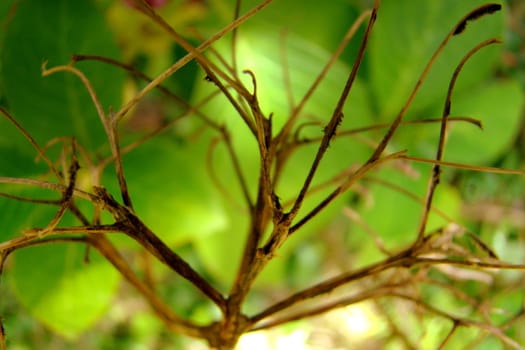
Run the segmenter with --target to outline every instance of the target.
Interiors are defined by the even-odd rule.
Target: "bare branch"
[[[349,188],[375,168],[390,160],[403,158],[404,151],[395,153],[391,154],[377,160],[373,163],[366,163],[355,172],[348,176],[347,180],[326,197],[323,201],[291,227],[289,231],[290,235],[299,229],[303,225],[313,218],[321,211],[342,194],[346,192]]]
[[[73,201],[73,195],[76,183],[76,178],[79,167],[78,160],[77,162],[74,145],[75,145],[73,140],[72,145],[73,149],[71,153],[71,164],[69,168],[68,185],[62,195],[61,204],[59,209],[55,216],[48,225],[48,226],[41,230],[35,233],[38,237],[42,237],[55,228],[59,223],[65,213],[70,207]]]
[[[450,114],[452,94],[457,80],[462,69],[467,61],[476,53],[481,49],[495,43],[501,43],[501,41],[496,39],[489,39],[479,44],[469,51],[462,59],[456,68],[451,79],[448,90],[442,117],[439,140],[436,157],[437,162],[442,161],[444,152],[448,119]],[[427,190],[424,209],[422,213],[418,230],[418,237],[415,243],[416,244],[420,243],[423,239],[430,209],[435,191],[440,181],[441,167],[439,163],[434,163]]]
[[[6,117],[23,135],[31,144],[37,152],[39,157],[42,158],[50,170],[52,171],[59,181],[63,179],[60,174],[56,168],[53,163],[47,156],[43,150],[36,141],[22,125],[16,121],[16,119],[11,116],[5,109],[0,106],[0,113]]]
[[[525,175],[525,170],[521,170],[517,169],[516,170],[508,169],[504,169],[493,167],[480,166],[451,162],[443,161],[439,161],[432,159],[423,158],[411,156],[404,155],[399,158],[404,159],[421,163],[434,164],[438,164],[441,166],[445,166],[460,169],[482,172],[501,174],[512,175]]]
[[[353,23],[341,41],[338,47],[325,65],[299,103],[292,111],[285,124],[282,129],[276,137],[276,144],[282,144],[291,131],[292,127],[295,125],[296,121],[307,102],[319,86],[322,81],[326,76],[328,72],[333,66],[357,31],[366,18],[372,15],[372,11],[368,10],[362,13]],[[287,78],[287,73],[283,75]],[[291,96],[290,94],[289,100],[291,100]]]
[[[23,178],[0,177],[0,183],[13,184],[25,185],[30,186],[53,190],[57,191],[62,192],[67,188],[65,185],[48,182],[39,180]],[[73,194],[81,198],[86,199],[90,201],[94,200],[96,197],[89,193],[78,189],[74,189]]]
[[[0,319],[0,350],[7,350],[5,339],[5,332],[1,316]]]
[[[284,324],[293,321],[316,316],[330,311],[335,309],[340,308],[361,302],[367,300],[387,296],[398,287],[407,285],[405,283],[400,283],[396,284],[387,284],[365,291],[359,292],[352,296],[338,299],[328,303],[295,313],[289,313],[279,318],[254,326],[250,331],[256,331],[270,328]]]
[[[95,187],[96,201],[103,209],[109,212],[120,226],[122,232],[126,234],[146,249],[161,262],[176,272],[191,283],[196,287],[223,311],[225,306],[225,301],[221,294],[212,286],[183,259],[172,250],[145,225],[128,207],[120,205],[104,188]]]
[[[113,119],[106,116],[102,106],[88,78],[79,70],[71,66],[59,66],[49,69],[46,68],[46,63],[44,63],[42,67],[42,75],[47,76],[62,71],[69,72],[77,76],[82,82],[86,88],[96,108],[98,114],[107,136],[115,162],[115,167],[123,201],[128,207],[132,208],[132,204],[122,166],[119,143],[118,140],[118,134],[116,128],[117,126]]]
[[[459,328],[459,322],[455,321],[454,321],[451,329],[447,335],[439,345],[440,346],[436,349],[439,350],[440,350],[444,349],[449,340],[453,338],[452,337]]]
[[[255,323],[256,323],[276,313],[284,310],[305,300],[313,298],[331,292],[335,289],[345,284],[366,278],[369,278],[382,272],[397,267],[410,266],[413,259],[410,257],[411,251],[404,251],[377,263],[357,270],[352,272],[344,273],[338,276],[326,280],[302,291],[296,293],[269,307],[263,311],[250,318]]]
[[[269,4],[272,0],[265,0],[255,7],[222,29],[217,32],[210,38],[196,48],[194,48],[183,40],[179,44],[184,43],[183,47],[188,50],[188,54],[182,58],[158,76],[140,92],[124,106],[121,109],[114,117],[116,122],[120,121],[129,110],[150,91],[160,84],[170,76],[177,71],[191,60],[197,57],[206,61],[201,53],[219,39],[229,32],[236,28],[262,9]],[[139,2],[146,15],[150,16],[171,33],[175,32],[175,37],[180,38],[173,29],[148,6],[140,0],[135,1]],[[246,118],[245,120],[252,131],[255,130],[250,126],[251,122]],[[244,115],[242,109],[238,109],[242,116]],[[220,90],[225,92],[229,95],[226,90]],[[230,102],[235,100],[230,99]]]
[[[181,116],[163,126],[144,137],[145,139],[149,139],[169,128],[183,117],[194,113],[208,125],[214,129],[218,130],[222,127],[210,118],[209,118],[200,111],[200,107],[207,103],[212,98],[218,95],[218,92],[211,94],[196,105],[192,106],[187,102],[172,92],[162,84],[153,87],[159,90],[162,94],[172,99],[186,110],[184,114]],[[125,70],[138,78],[139,78],[150,83],[154,80],[132,66],[107,57],[92,55],[72,55],[73,62],[76,62],[84,60],[94,60],[109,64]],[[123,148],[123,153],[126,153]]]
[[[305,196],[309,188],[323,156],[327,150],[331,140],[335,137],[336,131],[344,116],[342,111],[354,82],[368,42],[368,39],[377,16],[377,12],[379,8],[379,1],[376,1],[375,7],[372,11],[358,54],[344,88],[338,101],[331,118],[325,128],[323,138],[317,152],[314,160],[297,198],[293,206],[288,215],[293,219],[297,214],[303,202]]]
[[[492,5],[484,5],[470,12],[454,26],[443,40],[434,53],[428,62],[415,85],[412,91],[401,110],[394,121],[392,123],[389,129],[383,138],[380,144],[368,161],[372,162],[380,156],[392,138],[395,132],[399,126],[407,111],[434,63],[452,37],[462,31],[458,32],[458,27],[474,17],[479,17],[480,11],[483,12],[481,9]],[[482,14],[489,13],[490,12],[486,12]],[[496,12],[497,9],[493,8]]]

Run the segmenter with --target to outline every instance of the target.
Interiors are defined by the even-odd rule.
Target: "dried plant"
[[[474,233],[456,223],[433,205],[444,167],[513,175],[524,175],[522,170],[508,170],[446,161],[444,155],[448,129],[452,123],[468,123],[480,127],[480,122],[476,119],[451,115],[453,91],[464,65],[481,49],[501,42],[495,38],[485,39],[473,48],[468,48],[451,77],[441,117],[417,122],[405,120],[406,114],[421,86],[448,43],[469,30],[469,23],[500,10],[501,4],[487,4],[473,9],[451,28],[431,57],[401,109],[388,125],[378,124],[352,130],[341,130],[345,104],[354,86],[380,7],[379,0],[356,20],[303,96],[297,102],[292,91],[288,91],[290,112],[281,127],[276,127],[273,115],[261,107],[257,72],[238,65],[235,48],[238,28],[273,1],[267,0],[240,16],[240,0],[235,18],[230,24],[196,46],[187,41],[144,0],[134,0],[134,7],[169,35],[188,53],[152,80],[130,65],[100,56],[74,55],[70,64],[51,67],[44,63],[42,67],[43,77],[63,73],[75,75],[88,91],[103,127],[111,153],[108,157],[101,157],[89,151],[74,138],[59,138],[43,146],[3,107],[0,112],[30,143],[54,179],[2,177],[0,183],[16,186],[36,187],[53,191],[61,196],[57,199],[28,198],[8,191],[0,195],[14,200],[56,207],[56,213],[46,226],[27,229],[21,235],[0,243],[0,271],[4,270],[7,259],[12,253],[28,247],[59,243],[86,245],[86,261],[96,251],[113,266],[142,297],[170,331],[205,340],[212,349],[233,349],[243,334],[318,315],[334,309],[370,300],[390,318],[383,300],[395,300],[415,314],[429,314],[451,321],[450,331],[441,341],[439,348],[444,348],[461,328],[475,328],[497,338],[509,348],[524,349],[504,331],[511,324],[497,325],[490,319],[491,305],[469,295],[453,283],[455,279],[488,282],[495,270],[523,270],[525,266],[507,263]],[[151,139],[192,117],[214,135],[209,150],[208,166],[212,180],[228,196],[228,191],[214,175],[214,151],[219,144],[225,147],[242,196],[242,208],[250,216],[242,256],[235,278],[228,291],[224,293],[148,227],[134,207],[133,189],[129,188],[122,156],[140,148]],[[344,194],[352,190],[367,196],[366,187],[372,183],[381,184],[419,202],[422,209],[415,239],[404,248],[392,252],[372,229],[370,238],[385,255],[384,259],[361,268],[351,268],[283,297],[253,313],[246,313],[243,308],[257,278],[272,260],[279,258],[282,246]],[[220,316],[212,322],[200,325],[178,314],[162,297],[146,271],[137,272],[124,253],[125,249],[109,237],[118,233],[134,241],[147,253],[147,258],[159,261],[191,284],[220,311]],[[355,60],[330,116],[323,119],[322,136],[302,137],[302,129],[308,126],[301,112],[358,30],[366,28]],[[88,76],[76,64],[87,60],[112,65],[147,83],[134,97],[117,110],[105,110]],[[182,117],[158,127],[139,139],[122,141],[121,125],[129,112],[155,88],[186,110]],[[238,131],[230,129],[202,111],[201,106],[219,95],[227,99],[257,145],[257,174],[256,189],[252,186],[232,139]],[[379,139],[366,141],[373,146],[367,159],[359,165],[349,164],[344,170],[321,182],[314,181],[327,154],[336,147],[335,140],[357,135],[372,130],[384,133]],[[169,90],[164,83],[193,59],[217,91],[198,105],[191,105]],[[410,150],[393,151],[392,141],[400,127],[414,128],[423,123],[439,124],[439,141],[435,148],[435,158],[429,159],[410,155]],[[375,176],[386,168],[408,166],[415,163],[430,164],[429,181],[422,198]],[[292,198],[282,198],[278,184],[288,170],[286,165],[297,151],[314,144],[316,148],[306,174],[296,180],[300,186]],[[424,298],[420,289],[423,285],[445,291],[468,305],[469,312],[455,313],[446,311]],[[120,198],[113,197],[103,183],[104,171],[113,165],[120,192]],[[231,33],[233,53],[230,59],[213,49],[213,44]],[[429,231],[427,224],[431,211],[441,215],[449,224]],[[325,194],[313,206],[305,207],[305,200],[318,191]],[[80,168],[88,170],[91,188],[79,183]],[[343,212],[354,222],[360,223],[359,213],[347,206]],[[65,226],[60,223],[66,214],[75,216],[79,225]],[[397,332],[408,348],[416,348],[410,338],[398,328]],[[6,349],[4,328],[0,326],[0,349]],[[60,148],[59,154],[50,150],[58,144]],[[397,323],[391,318],[392,334]],[[323,239],[320,235],[310,239]]]

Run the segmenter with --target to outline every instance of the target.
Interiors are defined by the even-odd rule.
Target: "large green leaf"
[[[302,1],[277,1],[272,3],[240,29],[242,33],[248,28],[259,28],[264,31],[276,25],[289,32],[307,39],[308,41],[326,49],[330,51],[334,50],[348,28],[358,16],[358,12],[351,2],[344,0],[334,0],[323,2],[321,6],[318,0],[304,0]],[[242,1],[243,8],[250,8],[260,3],[259,0]],[[280,51],[271,51],[270,53],[278,57]],[[261,39],[260,41],[253,42],[253,45],[264,44]],[[357,47],[360,40],[355,40],[352,46]],[[229,11],[226,19],[230,20],[232,11]],[[236,1],[230,1],[232,4]]]
[[[511,147],[518,134],[521,121],[521,113],[525,100],[518,80],[507,79],[509,80],[497,80],[481,85],[461,94],[454,94],[451,107],[451,114],[457,116],[469,116],[478,120],[482,123],[483,128],[479,129],[474,125],[462,122],[451,122],[448,126],[448,134],[445,149],[444,158],[448,161],[478,165],[486,165],[493,161]],[[439,136],[439,128],[437,124],[421,126],[411,126],[400,130],[398,137],[399,143],[408,148],[411,154],[430,158],[435,157]],[[429,115],[434,116],[440,115],[442,108],[441,104],[430,109]]]
[[[1,77],[5,101],[10,111],[41,145],[55,137],[72,135],[89,148],[98,147],[105,137],[92,102],[84,87],[74,75],[62,73],[46,78],[41,77],[41,64],[47,60],[49,66],[67,64],[74,53],[94,53],[116,57],[118,50],[105,24],[103,16],[97,9],[93,1],[72,2],[68,1],[43,2],[32,0],[19,0],[9,21],[5,21],[5,0],[1,4],[2,24],[6,29],[3,36],[1,54]],[[11,284],[18,299],[33,315],[55,331],[67,337],[73,338],[92,325],[102,314],[109,304],[117,288],[118,275],[109,264],[103,262],[95,253],[91,253],[91,264],[83,265],[85,247],[78,245],[50,245],[24,249],[14,253],[14,264],[8,272]],[[5,118],[0,120],[0,153],[2,160],[0,174],[25,177],[42,172],[43,166],[34,166],[35,150]],[[56,211],[56,207],[14,201],[2,198],[0,204],[2,215],[1,241],[6,240],[25,228],[46,226]],[[82,63],[81,68],[92,82],[105,109],[119,104],[123,75],[111,68]],[[1,190],[7,192],[32,198],[57,199],[59,194],[4,185]]]
[[[29,229],[33,227],[45,227],[56,213],[58,207],[40,204],[25,202],[7,198],[0,197],[0,220],[1,224],[0,235],[0,242],[4,242],[13,237],[19,236],[22,230]],[[54,200],[59,199],[59,195],[50,191],[28,188],[20,188],[20,186],[2,186],[1,191],[27,198],[31,198],[50,199]]]
[[[92,326],[100,318],[110,305],[118,286],[119,276],[115,269],[97,254],[91,250],[89,263],[84,262],[86,246],[75,244],[54,244],[44,246],[32,247],[17,251],[14,255],[14,263],[8,274],[13,289],[20,302],[40,321],[54,331],[68,338],[73,339]]]
[[[415,84],[425,65],[446,35],[463,16],[476,7],[487,2],[483,0],[448,0],[430,1],[408,0],[387,0],[382,2],[376,25],[373,30],[369,50],[370,76],[376,105],[382,119],[391,120],[399,111]],[[465,31],[459,35],[453,37],[440,57],[438,58],[412,106],[412,111],[416,113],[442,99],[446,94],[448,83],[455,67],[468,51],[482,41],[491,37],[502,37],[505,18],[500,12],[469,23]],[[497,46],[484,49],[475,56],[464,69],[458,82],[457,91],[465,90],[487,77],[498,60],[500,50]]]
[[[452,113],[456,115],[469,115],[482,121],[483,131],[466,124],[455,123],[451,125],[446,147],[446,159],[452,161],[479,165],[486,164],[502,154],[509,149],[520,131],[521,117],[525,99],[519,82],[515,80],[495,81],[477,88],[466,95],[457,98],[457,102],[452,103]]]
[[[118,56],[118,49],[104,21],[103,14],[98,11],[93,1],[72,2],[67,0],[44,2],[36,0],[19,0],[13,18],[9,21],[2,51],[1,60],[3,79],[6,97],[11,111],[20,123],[25,126],[40,143],[48,142],[52,137],[67,136],[74,136],[84,145],[89,148],[97,147],[104,139],[104,133],[99,121],[95,108],[85,88],[73,74],[61,73],[45,78],[41,76],[41,65],[48,61],[48,67],[67,64],[75,53],[100,55],[114,57]],[[92,83],[105,109],[119,106],[123,75],[112,67],[90,63],[78,65],[86,74]]]

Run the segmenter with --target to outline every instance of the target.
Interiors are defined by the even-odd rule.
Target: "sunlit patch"
[[[264,331],[249,333],[241,337],[238,344],[237,349],[240,350],[258,350],[271,349],[271,346],[268,334],[268,332]]]
[[[349,306],[340,311],[345,315],[341,315],[345,318],[345,323],[348,331],[356,335],[364,336],[374,332],[374,321],[371,314],[370,309],[362,305],[352,305],[354,306]]]
[[[272,329],[246,334],[240,339],[237,350],[279,350],[283,349],[306,350],[331,349],[341,347],[345,348],[350,344],[365,344],[380,333],[385,330],[385,323],[374,310],[373,304],[366,302],[331,311],[313,319],[311,323],[298,322],[292,326]]]

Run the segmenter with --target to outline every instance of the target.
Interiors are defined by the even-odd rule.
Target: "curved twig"
[[[462,32],[457,29],[466,25],[467,21],[474,19],[486,14],[490,14],[501,9],[501,5],[497,8],[493,7],[495,4],[486,4],[488,5],[483,5],[471,11],[460,20],[449,32],[445,37],[427,63],[413,89],[399,113],[384,136],[381,142],[367,162],[372,162],[379,157],[386,148],[400,124],[412,102],[427,76],[434,63],[452,37]],[[491,8],[495,11],[488,12],[483,10],[487,8]]]
[[[77,69],[71,66],[59,66],[48,69],[46,67],[46,61],[42,66],[42,76],[48,76],[61,71],[72,73],[78,77],[86,88],[96,109],[107,136],[111,149],[114,158],[116,174],[119,182],[122,199],[125,205],[132,208],[132,204],[128,189],[127,182],[125,178],[122,163],[120,147],[118,139],[117,125],[113,117],[113,113],[109,118],[105,113],[98,97],[91,83],[84,73]]]
[[[423,240],[428,219],[429,212],[431,207],[435,191],[440,181],[441,171],[441,165],[438,163],[443,160],[448,120],[450,114],[452,93],[460,73],[468,60],[481,49],[490,45],[502,42],[497,39],[493,38],[484,41],[472,48],[461,60],[454,72],[451,80],[448,89],[443,112],[439,139],[439,143],[437,149],[436,159],[437,163],[434,164],[426,193],[425,203],[418,230],[418,234],[416,242],[413,244],[418,244]]]

